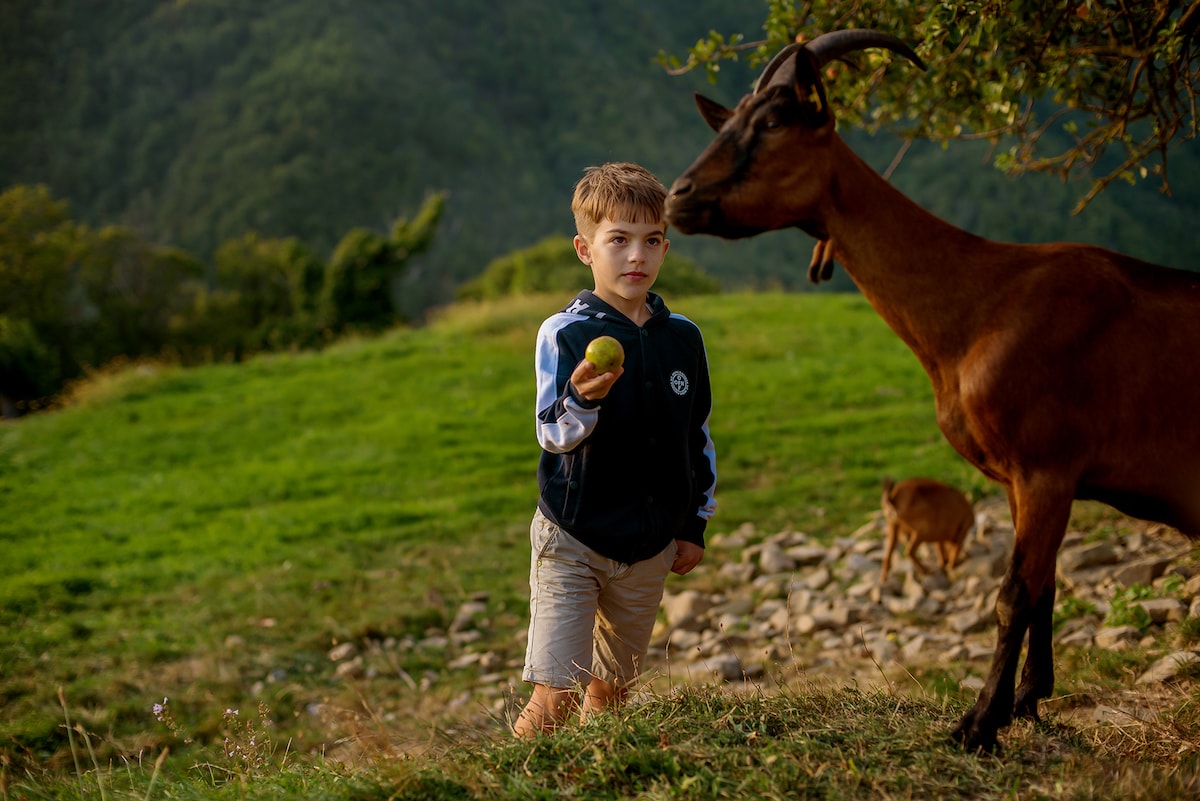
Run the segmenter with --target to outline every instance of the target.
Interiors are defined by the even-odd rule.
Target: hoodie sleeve
[[[539,330],[535,352],[535,367],[537,391],[536,415],[538,443],[543,449],[552,453],[566,453],[574,450],[593,433],[599,418],[599,403],[586,401],[576,393],[569,379],[577,361],[564,351],[560,340],[565,327],[573,320],[570,316],[560,314],[547,320]]]

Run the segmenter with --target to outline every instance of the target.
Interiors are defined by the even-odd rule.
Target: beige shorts
[[[666,579],[678,551],[674,539],[658,556],[628,565],[604,557],[560,529],[538,510],[531,525],[530,626],[523,680],[558,689],[586,686],[594,677],[623,688],[636,681],[651,638]]]

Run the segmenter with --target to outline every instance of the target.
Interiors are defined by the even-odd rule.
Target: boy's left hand
[[[704,548],[694,543],[683,540],[677,539],[677,555],[670,571],[680,575],[688,573],[701,562],[704,554]]]

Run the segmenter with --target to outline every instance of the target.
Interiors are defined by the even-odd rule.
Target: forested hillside
[[[409,310],[451,297],[454,287],[479,274],[490,260],[554,234],[570,233],[569,192],[584,165],[606,160],[640,160],[669,183],[711,138],[691,103],[697,89],[733,104],[754,76],[746,67],[726,67],[715,88],[698,75],[670,77],[653,60],[661,49],[677,55],[712,28],[758,38],[766,4],[703,0],[567,0],[561,3],[391,0],[133,0],[101,5],[74,0],[14,0],[0,10],[0,186],[43,183],[85,223],[123,225],[155,243],[178,246],[207,261],[221,244],[252,231],[268,237],[297,237],[325,255],[347,230],[361,226],[383,231],[396,216],[414,213],[431,193],[447,192],[446,213],[433,246],[406,278]],[[1193,142],[1172,157],[1173,200],[1158,195],[1155,182],[1113,190],[1076,219],[1068,213],[1085,188],[1032,177],[1009,181],[985,163],[986,147],[914,148],[893,178],[897,185],[935,212],[984,236],[1025,241],[1064,238],[1117,247],[1144,258],[1183,267],[1200,264],[1200,243],[1192,230],[1200,205],[1200,160]],[[772,283],[800,288],[812,240],[797,231],[736,243],[675,236],[674,247],[729,286]],[[854,146],[882,171],[900,143],[847,132]]]

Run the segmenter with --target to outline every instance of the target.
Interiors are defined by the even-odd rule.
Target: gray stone
[[[786,555],[791,558],[796,566],[800,567],[820,564],[828,559],[828,551],[825,547],[817,545],[798,545],[786,549]]]
[[[766,599],[755,605],[752,614],[754,619],[762,621],[770,620],[779,610],[787,611],[787,602],[781,599]]]
[[[912,614],[923,599],[919,597],[905,596],[903,597],[888,597],[882,599],[883,606],[893,615],[897,617]]]
[[[994,613],[990,610],[986,611],[969,610],[950,615],[946,621],[949,628],[961,634],[967,634],[985,630],[994,624]]]
[[[910,662],[916,660],[929,639],[922,635],[918,635],[904,644],[900,650],[901,657],[906,661]]]
[[[711,615],[715,617],[730,615],[738,617],[745,617],[749,616],[753,613],[755,605],[753,598],[748,596],[738,596],[722,602],[714,606],[709,610]]]
[[[467,653],[459,656],[447,663],[447,667],[451,670],[462,670],[477,664],[480,662],[481,655],[476,653]]]
[[[828,568],[822,566],[811,571],[802,578],[804,585],[813,590],[820,590],[826,587],[832,580],[832,576]]]
[[[449,633],[454,633],[477,627],[481,618],[485,617],[487,610],[486,604],[480,601],[467,601],[460,606],[449,628]]]
[[[791,625],[792,631],[802,635],[810,634],[816,631],[843,629],[849,622],[849,614],[845,609],[799,615],[793,619]]]
[[[721,578],[737,584],[747,584],[753,580],[755,576],[757,568],[753,563],[745,562],[724,562],[718,570],[718,574]]]
[[[778,573],[784,573],[795,569],[796,563],[782,548],[774,544],[765,544],[759,555],[759,565],[762,571],[767,574]]]
[[[845,593],[847,597],[855,599],[866,599],[871,600],[879,593],[879,587],[872,578],[871,580],[860,581],[846,588]]]
[[[1200,662],[1200,654],[1193,651],[1178,651],[1163,657],[1157,661],[1141,676],[1137,680],[1137,684],[1162,683],[1174,680],[1193,666]]]
[[[1140,559],[1114,569],[1113,578],[1124,587],[1138,586],[1151,586],[1155,579],[1162,575],[1171,562],[1170,558],[1158,557]]]
[[[967,645],[967,654],[966,658],[973,661],[978,660],[990,660],[994,654],[994,647],[991,643],[986,644],[982,643],[971,643]]]
[[[701,618],[712,606],[710,599],[705,595],[695,590],[685,590],[679,593],[671,595],[665,594],[662,601],[662,608],[668,623],[673,627],[696,630],[703,627]]]
[[[939,655],[938,660],[943,663],[947,663],[965,660],[970,652],[964,645],[958,644],[947,646]]]
[[[1089,623],[1078,627],[1064,634],[1061,630],[1056,636],[1055,643],[1065,647],[1088,647],[1092,646],[1096,632],[1095,626]]]
[[[351,659],[340,662],[335,670],[335,674],[338,678],[355,677],[362,676],[364,664],[361,656],[356,656]]]
[[[748,625],[748,617],[744,615],[727,614],[715,615],[711,616],[716,630],[727,636],[744,630]]]
[[[1182,602],[1174,598],[1154,598],[1139,600],[1132,602],[1142,607],[1147,612],[1154,623],[1159,624],[1164,622],[1181,620],[1185,616],[1186,608]]]
[[[885,636],[875,636],[866,641],[865,649],[868,656],[880,664],[895,661],[900,650],[898,646]]]
[[[346,642],[338,645],[329,651],[327,655],[330,660],[336,662],[340,662],[350,658],[357,654],[357,647],[352,643]]]
[[[667,641],[666,646],[669,650],[669,652],[689,654],[695,651],[700,645],[702,641],[702,636],[700,632],[681,629],[671,632]]]
[[[1089,716],[1090,720],[1095,723],[1121,726],[1126,725],[1134,721],[1145,722],[1150,722],[1156,717],[1154,713],[1144,709],[1132,708],[1123,708],[1100,704],[1092,709]]]
[[[702,658],[698,663],[704,668],[710,671],[714,677],[722,681],[734,681],[741,680],[743,676],[742,664],[736,655],[728,654],[722,654]]]
[[[1064,548],[1060,553],[1058,559],[1058,566],[1060,570],[1069,573],[1099,566],[1114,564],[1121,560],[1121,552],[1116,545],[1108,540]]]
[[[1137,627],[1126,625],[1125,626],[1105,627],[1096,632],[1094,642],[1096,647],[1112,649],[1137,642],[1141,637],[1141,632]]]

